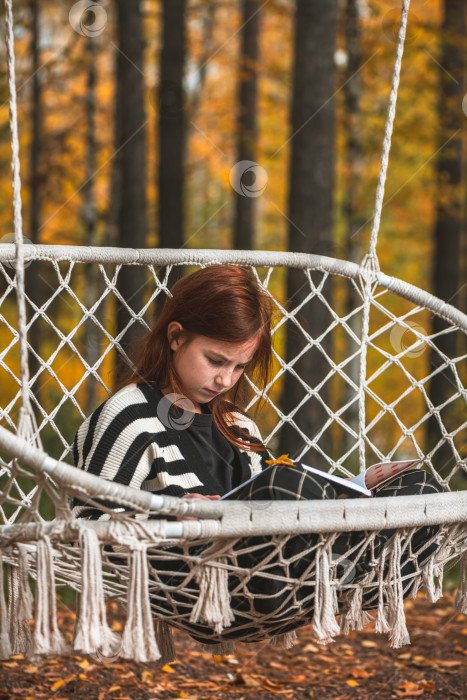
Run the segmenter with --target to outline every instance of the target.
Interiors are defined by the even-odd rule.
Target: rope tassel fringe
[[[72,646],[74,650],[89,653],[99,652],[105,657],[111,656],[120,639],[107,626],[104,596],[102,572],[102,562],[99,541],[95,531],[87,527],[83,527],[79,536],[81,559],[82,585],[74,631]]]
[[[5,602],[3,581],[4,583],[3,568],[3,562],[2,553],[0,552],[0,613],[1,616],[0,621],[0,659],[7,659],[12,653],[10,642],[7,607]]]
[[[335,616],[338,610],[337,595],[335,586],[331,586],[330,575],[331,550],[332,542],[327,542],[324,546],[318,547],[316,554],[315,565],[315,589],[314,612],[312,625],[314,633],[318,641],[325,644],[331,642],[336,635],[340,632],[340,627],[336,620]]]
[[[160,661],[161,656],[156,639],[154,625],[151,613],[148,590],[149,577],[146,550],[145,546],[132,546],[131,557],[130,579],[128,588],[127,611],[127,619],[124,631],[120,653],[123,658],[132,659],[138,662]]]
[[[467,614],[467,552],[464,552],[460,560],[460,572],[459,585],[454,603],[454,605],[459,611],[461,613],[465,615]]]
[[[33,602],[33,597],[29,585],[29,566],[27,554],[23,546],[19,544],[18,566],[8,566],[9,602],[9,631],[11,647],[11,654],[17,654],[22,653],[27,657],[33,656],[33,641],[29,622],[33,616],[32,612]]]
[[[68,648],[58,628],[57,619],[53,554],[51,542],[49,536],[44,536],[37,542],[37,570],[36,599],[35,603],[36,611],[35,627],[33,636],[34,642],[34,653],[40,655],[52,654],[59,655],[67,652]]]
[[[214,563],[208,563],[196,570],[195,579],[199,586],[199,596],[190,616],[190,622],[197,623],[199,622],[208,624],[216,633],[220,634],[225,628],[230,626],[234,619],[234,615],[230,606],[230,594],[228,588],[228,573],[227,569]],[[225,564],[225,559],[221,558],[218,561],[219,564]]]

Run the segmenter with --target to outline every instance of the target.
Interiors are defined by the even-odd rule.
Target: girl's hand
[[[202,495],[198,493],[187,493],[182,496],[182,498],[197,498],[205,500],[216,500],[220,499],[220,495]]]
[[[192,499],[198,498],[204,500],[219,500],[221,495],[204,495],[197,493],[186,493],[181,498]],[[195,518],[187,516],[185,517],[178,517],[176,521],[187,520],[194,520]]]

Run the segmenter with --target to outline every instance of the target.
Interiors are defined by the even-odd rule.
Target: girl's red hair
[[[269,383],[272,368],[271,331],[273,312],[273,304],[269,295],[258,283],[251,269],[241,266],[216,264],[198,270],[180,279],[173,285],[154,326],[139,343],[139,354],[129,376],[120,384],[119,388],[134,382],[155,382],[160,388],[169,386],[172,393],[184,394],[173,364],[167,334],[167,327],[174,320],[181,324],[188,341],[195,335],[203,335],[212,339],[235,343],[245,342],[258,334],[259,340],[256,352],[248,368],[248,376],[261,391]],[[244,373],[230,391],[213,398],[210,402],[214,422],[220,431],[231,443],[250,451],[265,450],[264,446],[246,432],[230,424],[227,419],[233,410],[248,415],[236,405],[238,398],[244,406],[251,391]],[[257,404],[254,414],[256,416],[265,399],[261,398]]]

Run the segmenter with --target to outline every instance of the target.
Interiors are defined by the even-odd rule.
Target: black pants
[[[283,543],[281,537],[267,536],[254,536],[242,538],[236,543],[228,557],[234,569],[229,576],[230,603],[235,619],[220,637],[206,626],[190,623],[188,617],[199,590],[190,572],[189,564],[176,558],[184,554],[180,547],[169,548],[174,559],[151,561],[154,578],[173,588],[169,596],[165,596],[162,589],[152,600],[156,614],[166,614],[169,608],[174,616],[180,615],[180,625],[199,641],[210,643],[247,637],[249,642],[290,631],[310,622],[313,614],[315,583],[314,568],[315,548],[319,541],[319,534],[294,535]],[[307,472],[297,465],[293,467],[276,466],[261,474],[242,495],[242,500],[322,500],[339,498],[336,489],[328,482]],[[367,535],[363,532],[344,532],[339,535],[332,545],[333,559],[346,558],[337,567],[337,577],[345,576],[349,565],[352,569],[352,583],[361,582],[367,576],[371,559],[378,556],[395,533],[394,528],[377,532],[371,550],[361,546]],[[442,490],[433,477],[423,470],[413,470],[397,477],[375,491],[376,497],[435,493]],[[413,534],[411,541],[411,556],[403,555],[401,561],[402,576],[409,576],[422,566],[439,546],[435,543],[427,544],[437,534],[438,526],[425,526]],[[377,606],[377,586],[364,587],[363,607],[369,610]],[[206,549],[207,545],[186,548],[185,553],[195,557]],[[406,578],[405,595],[410,593],[412,579]],[[389,561],[384,565],[387,573]],[[240,566],[240,574],[234,570]],[[270,511],[273,519],[273,506]]]

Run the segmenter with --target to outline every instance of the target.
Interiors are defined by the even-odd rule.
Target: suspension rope
[[[18,330],[22,405],[20,411],[18,426],[18,434],[31,441],[41,446],[34,414],[30,400],[29,385],[29,372],[27,338],[27,328],[25,294],[24,251],[23,245],[21,187],[16,90],[14,39],[14,32],[12,0],[5,0],[6,45],[9,95],[9,119],[11,136],[13,205],[16,261],[15,268],[17,305],[18,309]]]
[[[359,383],[359,465],[361,472],[366,468],[365,449],[366,414],[366,403],[365,399],[367,359],[367,351],[369,332],[370,309],[374,286],[380,272],[376,249],[380,224],[391,142],[396,109],[398,90],[410,0],[403,0],[394,68],[393,72],[388,111],[385,128],[380,169],[379,171],[369,249],[362,262],[360,276],[364,299],[362,325]]]

